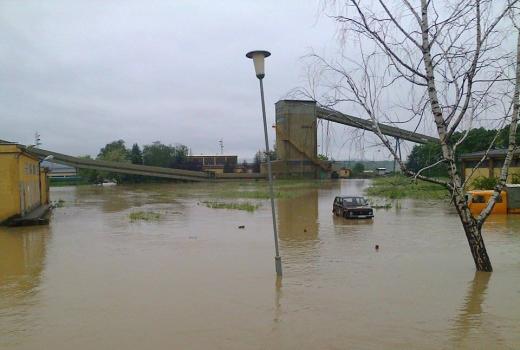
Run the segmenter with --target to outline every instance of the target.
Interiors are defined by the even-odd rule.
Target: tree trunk
[[[463,225],[468,242],[475,264],[477,271],[492,272],[492,267],[491,262],[487,253],[483,238],[481,232],[481,227],[478,226],[476,222],[467,223],[463,221]]]

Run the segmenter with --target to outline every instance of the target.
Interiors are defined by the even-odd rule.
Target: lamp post
[[[281,258],[279,254],[278,238],[274,200],[274,196],[272,172],[268,137],[265,107],[263,84],[263,79],[265,75],[264,64],[265,58],[271,56],[270,52],[261,50],[248,52],[246,55],[247,58],[253,59],[254,66],[256,75],[259,80],[261,97],[261,103],[263,118],[265,144],[267,159],[268,173],[270,196],[274,237],[275,251],[275,268],[278,276],[282,276],[282,267]]]

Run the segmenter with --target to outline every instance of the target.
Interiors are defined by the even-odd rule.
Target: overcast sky
[[[321,0],[203,1],[69,1],[34,1],[0,0],[0,138],[25,144],[33,143],[36,130],[41,134],[42,148],[74,155],[96,155],[101,147],[113,140],[124,139],[129,147],[136,142],[143,146],[158,140],[167,144],[181,143],[191,148],[193,154],[215,154],[219,152],[218,139],[224,139],[224,154],[236,154],[243,159],[251,159],[256,151],[264,147],[258,85],[251,62],[244,54],[252,49],[265,49],[273,52],[266,62],[267,72],[265,83],[269,124],[274,124],[274,103],[296,87],[305,85],[305,64],[301,58],[312,50],[326,56],[335,54],[338,46],[335,23],[321,12]],[[330,127],[328,155],[336,159],[390,159],[388,151],[375,145],[375,137],[367,135],[352,142],[352,129],[338,125]],[[321,124],[318,131],[319,153],[325,153]],[[275,142],[273,129],[269,127],[271,143]],[[405,155],[412,145],[408,143],[403,151]]]
[[[181,143],[191,147],[193,154],[212,154],[218,151],[218,139],[223,138],[225,153],[250,158],[263,144],[258,86],[251,62],[243,56],[251,49],[267,49],[273,53],[268,60],[265,84],[269,120],[274,123],[274,103],[290,90],[302,83],[303,65],[299,59],[312,48],[321,50],[334,41],[334,25],[326,18],[319,16],[319,1],[127,1],[67,1],[0,1],[0,99],[2,124],[0,138],[27,144],[33,143],[35,131],[39,131],[44,148],[74,155],[96,154],[101,146],[113,140],[124,139],[128,145],[137,142],[142,145],[158,140],[164,143]]]

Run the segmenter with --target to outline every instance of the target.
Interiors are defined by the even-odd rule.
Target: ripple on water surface
[[[19,349],[165,348],[307,349],[348,348],[519,348],[520,341],[520,216],[491,217],[483,231],[495,270],[492,274],[475,273],[467,244],[456,213],[444,202],[403,200],[388,209],[377,209],[375,220],[350,221],[331,215],[333,197],[340,194],[361,194],[369,182],[348,180],[288,188],[276,201],[281,253],[284,265],[284,279],[278,281],[274,275],[273,242],[269,202],[265,198],[265,183],[219,184],[150,184],[135,186],[52,188],[52,200],[64,200],[64,206],[55,210],[50,225],[0,230],[0,348]],[[254,212],[208,208],[202,202],[207,201],[248,201],[261,206]],[[130,213],[155,213],[142,220],[131,220]]]

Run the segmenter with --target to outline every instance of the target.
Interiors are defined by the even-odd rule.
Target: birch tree
[[[515,142],[519,112],[520,52],[520,29],[517,23],[519,0],[475,0],[400,0],[390,1],[345,0],[326,4],[325,11],[331,11],[330,17],[338,23],[342,50],[331,58],[313,53],[307,57],[314,68],[312,89],[303,91],[323,106],[331,109],[348,108],[370,119],[373,124],[373,131],[399,165],[403,174],[413,178],[440,184],[448,190],[463,227],[477,270],[492,271],[492,265],[482,237],[482,228],[506,183],[511,162],[517,146]],[[491,198],[482,212],[475,216],[469,210],[464,181],[459,171],[455,152],[471,128],[486,123],[498,123],[499,129],[509,125],[509,145],[498,183]],[[415,172],[408,169],[389,139],[379,128],[380,123],[404,123],[428,129],[437,136],[443,155],[439,161]],[[449,180],[433,178],[424,175],[424,170],[442,164],[448,168]],[[454,137],[455,132],[464,136]]]

